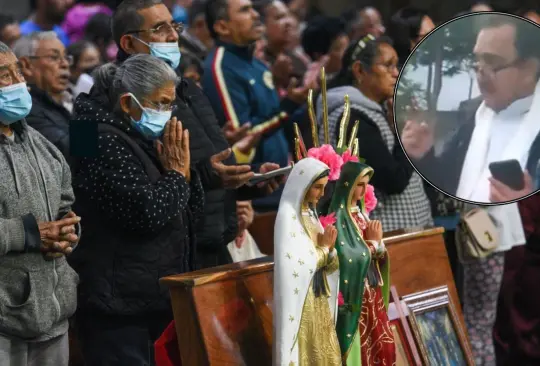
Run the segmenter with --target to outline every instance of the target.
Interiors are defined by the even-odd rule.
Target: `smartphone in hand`
[[[506,185],[512,189],[516,191],[522,190],[525,186],[524,173],[518,160],[513,159],[503,161],[493,162],[489,164],[489,168],[492,175],[495,179]]]

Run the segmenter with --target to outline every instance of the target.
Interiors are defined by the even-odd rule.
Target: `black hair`
[[[265,22],[267,8],[271,5],[276,1],[280,1],[278,0],[253,0],[253,5],[254,9],[258,12],[260,16],[261,22]]]
[[[372,67],[375,60],[379,53],[379,46],[382,44],[387,44],[393,46],[392,39],[386,36],[382,36],[375,39],[371,39],[367,36],[350,43],[345,52],[343,57],[341,70],[334,80],[330,83],[329,88],[331,88],[353,84],[354,78],[352,70],[352,65],[358,60],[364,68],[369,69]],[[363,41],[364,46],[360,45]]]
[[[149,8],[156,5],[162,4],[162,0],[123,0],[118,6],[113,15],[111,27],[112,35],[119,49],[120,49],[120,38],[129,32],[139,30],[144,22],[144,17],[139,14],[138,11]]]
[[[427,12],[415,7],[409,6],[410,7],[405,7],[399,10],[392,16],[389,24],[387,34],[394,40],[394,47],[398,55],[400,64],[404,63],[408,57],[411,51],[411,41],[414,41],[418,38],[423,18],[428,15]]]
[[[323,178],[328,177],[330,173],[330,169],[326,169],[326,170],[319,174],[315,180],[313,181],[315,182]]]
[[[207,0],[205,10],[205,15],[207,26],[209,30],[210,34],[213,39],[218,39],[218,35],[214,29],[215,23],[220,20],[228,20],[228,7],[229,5],[227,0]]]
[[[4,30],[5,27],[9,25],[16,24],[17,22],[13,16],[4,14],[0,14],[0,32]]]
[[[108,44],[112,39],[111,23],[112,17],[104,13],[97,13],[91,17],[85,26],[84,35],[85,40],[89,41],[97,45],[101,43]]]
[[[193,53],[187,50],[182,50],[182,55],[180,64],[178,70],[177,68],[177,73],[181,76],[183,76],[184,72],[190,67],[194,65],[201,78],[203,74],[203,61]]]
[[[514,27],[515,31],[515,37],[514,44],[519,58],[524,59],[535,58],[540,60],[540,49],[538,46],[537,35],[540,30],[537,26],[530,22],[521,18],[508,15],[492,14],[487,14],[483,17],[487,19],[481,24],[480,29],[495,28],[507,25]]]
[[[309,22],[306,28],[302,33],[301,42],[302,47],[308,56],[313,60],[315,60],[317,54],[323,55],[328,53],[334,41],[339,37],[346,34],[346,24],[341,18],[324,16],[321,15],[314,18]]]
[[[91,42],[86,40],[82,40],[76,42],[69,45],[66,50],[68,55],[71,55],[73,58],[73,66],[76,66],[78,63],[82,54],[83,54],[85,50],[92,47],[97,47]]]
[[[194,0],[191,6],[188,11],[188,26],[191,26],[195,21],[197,17],[202,16],[200,15],[205,16],[206,0]]]

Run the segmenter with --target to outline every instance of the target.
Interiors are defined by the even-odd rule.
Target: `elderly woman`
[[[85,365],[153,365],[152,345],[172,319],[168,291],[158,284],[161,277],[194,270],[194,226],[203,209],[204,197],[201,183],[196,172],[190,170],[189,134],[176,119],[171,117],[177,79],[176,72],[164,62],[152,56],[141,54],[130,58],[120,66],[108,64],[96,70],[94,87],[101,89],[102,100],[96,100],[83,93],[75,102],[75,120],[72,124],[98,124],[97,152],[76,161],[73,170],[77,209],[84,213],[86,232],[76,256],[72,256],[72,264],[81,277],[77,323]]]
[[[396,136],[389,103],[392,99],[398,73],[397,65],[398,58],[390,39],[385,37],[378,38],[368,35],[360,40],[351,43],[344,54],[340,73],[329,87],[327,96],[330,142],[335,146],[337,142],[338,125],[344,110],[344,96],[349,95],[351,108],[350,121],[360,120],[357,133],[360,154],[376,172],[371,182],[377,193],[379,204],[371,214],[371,219],[381,221],[384,228],[388,231],[409,227],[428,226],[433,224],[430,205],[424,190],[422,179],[414,170],[403,151]],[[318,100],[318,121],[322,120],[322,101]],[[319,139],[323,139],[321,127]]]

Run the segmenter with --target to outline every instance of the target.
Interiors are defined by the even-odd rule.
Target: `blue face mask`
[[[151,55],[156,57],[166,62],[175,70],[179,66],[181,57],[181,53],[179,49],[178,43],[174,42],[150,42],[149,44],[143,41],[138,38],[135,38],[149,47]]]
[[[160,137],[163,133],[166,123],[171,119],[172,111],[159,111],[148,108],[141,105],[134,95],[130,93],[132,100],[136,102],[142,110],[141,118],[138,122],[131,117],[132,123],[135,129],[136,129],[146,137],[149,139],[154,140]]]
[[[9,125],[26,117],[29,113],[32,107],[32,99],[28,91],[26,83],[19,83],[6,87],[0,88],[0,123],[4,125]]]

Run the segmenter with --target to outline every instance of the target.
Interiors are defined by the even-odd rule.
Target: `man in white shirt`
[[[435,156],[433,149],[433,131],[427,124],[409,121],[402,132],[401,139],[404,148],[414,165],[425,178],[444,191],[459,198],[483,203],[512,201],[528,195],[534,190],[530,175],[534,174],[540,155],[540,124],[534,118],[540,111],[540,96],[535,96],[540,68],[540,50],[536,43],[540,30],[528,22],[506,15],[479,14],[475,16],[489,19],[479,32],[473,52],[476,60],[475,69],[482,100],[469,102],[473,107],[462,111],[465,121],[440,156]],[[517,191],[492,178],[488,168],[491,162],[506,160],[517,159],[524,171],[525,188]]]

